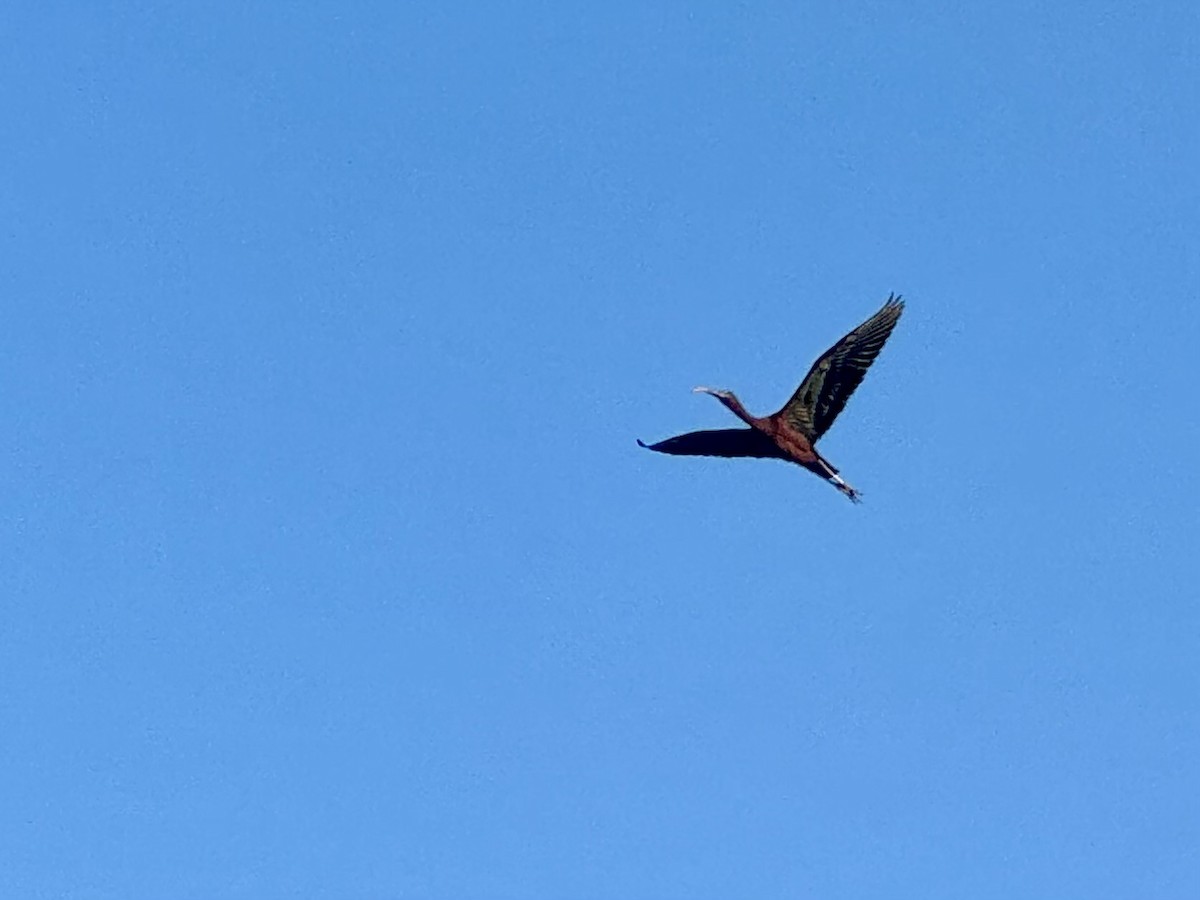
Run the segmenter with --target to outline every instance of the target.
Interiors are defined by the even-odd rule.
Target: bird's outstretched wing
[[[814,441],[820,438],[831,426],[879,353],[895,326],[905,306],[899,296],[891,295],[879,311],[839,341],[816,361],[795,393],[779,413],[787,422]]]
[[[770,438],[755,429],[747,428],[697,431],[676,436],[657,443],[648,445],[639,440],[638,445],[657,452],[675,455],[691,455],[732,457],[787,458]]]

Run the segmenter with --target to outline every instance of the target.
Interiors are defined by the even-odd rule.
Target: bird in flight
[[[690,432],[648,445],[638,440],[640,446],[665,454],[780,459],[798,464],[828,481],[855,503],[861,502],[859,492],[840,477],[839,471],[816,451],[815,445],[830,427],[862,380],[896,325],[905,305],[899,295],[890,295],[880,310],[836,343],[815,362],[794,394],[778,412],[766,417],[751,416],[732,392],[697,386],[694,391],[714,396],[750,427]]]

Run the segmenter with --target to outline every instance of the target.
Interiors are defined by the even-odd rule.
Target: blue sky
[[[1200,15],[1184,2],[1140,4],[367,4],[20,4],[2,13],[0,351],[0,893],[11,897],[136,898],[1190,898],[1200,895],[1200,653],[1196,286],[1200,281]],[[667,458],[634,444],[734,420],[693,385],[732,388],[757,413],[777,409],[817,355],[895,291],[910,303],[895,335],[821,448],[866,498],[858,508],[803,470],[773,462]]]

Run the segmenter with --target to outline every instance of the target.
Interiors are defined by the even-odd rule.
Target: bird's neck
[[[723,395],[718,398],[727,408],[747,424],[753,427],[757,427],[758,421],[755,417],[748,413],[740,401],[735,395],[730,394],[727,396]]]

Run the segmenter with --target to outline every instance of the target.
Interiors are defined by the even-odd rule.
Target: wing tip
[[[637,444],[638,446],[646,449],[650,449],[649,445],[645,443],[640,439],[636,439]]]

